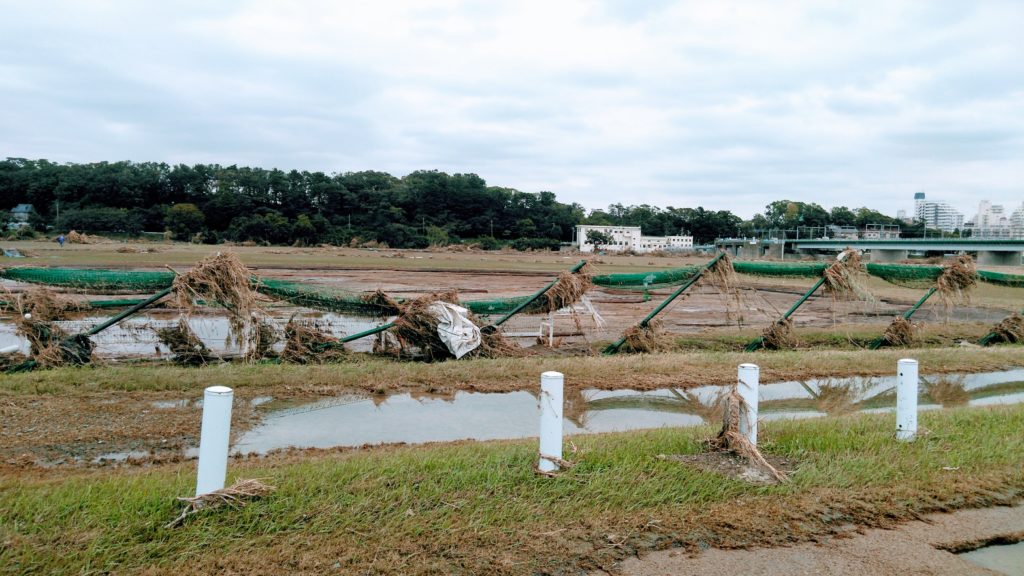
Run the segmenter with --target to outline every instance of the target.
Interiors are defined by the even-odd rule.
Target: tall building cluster
[[[990,201],[984,200],[979,203],[979,208],[975,218],[965,224],[965,229],[970,231],[972,237],[979,238],[1002,239],[1024,239],[1024,202],[1012,212],[1007,211],[1003,205],[992,204]]]
[[[924,192],[917,192],[914,197],[915,207],[915,219],[924,221],[927,227],[939,229],[945,232],[951,232],[964,228],[964,215],[947,203],[927,200]]]
[[[964,215],[945,202],[928,200],[924,192],[919,192],[914,194],[914,219],[923,220],[928,227],[950,232],[957,230],[970,234],[972,238],[995,239],[1024,239],[1024,202],[1011,211],[1002,205],[994,204],[987,200],[980,201],[977,213],[972,219],[965,221]],[[906,216],[906,212],[901,210],[899,216],[902,220]]]

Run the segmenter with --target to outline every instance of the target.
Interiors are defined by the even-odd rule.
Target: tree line
[[[215,243],[226,241],[302,245],[374,245],[413,248],[473,241],[488,249],[509,245],[519,249],[557,248],[562,242],[572,241],[575,224],[639,225],[647,236],[690,234],[699,245],[721,237],[766,235],[769,231],[835,225],[893,224],[896,220],[872,210],[837,207],[829,211],[816,204],[783,200],[770,203],[764,213],[745,221],[728,210],[615,205],[588,213],[582,205],[560,203],[553,192],[524,192],[510,188],[490,186],[476,174],[449,174],[437,171],[417,171],[399,178],[376,170],[335,174],[206,164],[190,165],[124,161],[80,164],[9,158],[0,162],[0,207],[5,218],[10,208],[23,202],[34,206],[30,226],[37,231],[135,234],[166,231],[176,239]]]

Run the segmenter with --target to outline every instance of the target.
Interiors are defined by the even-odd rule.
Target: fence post
[[[562,373],[550,371],[541,374],[541,390],[539,398],[540,406],[540,434],[539,447],[540,457],[538,465],[538,469],[543,472],[552,472],[560,468],[558,463],[544,457],[548,456],[562,460],[564,377]]]
[[[757,446],[757,433],[759,382],[759,367],[755,364],[745,363],[738,366],[738,391],[743,400],[746,407],[746,418],[740,418],[739,432],[748,438],[752,445]]]
[[[896,413],[897,417],[896,438],[902,441],[914,440],[917,430],[918,376],[918,361],[911,359],[899,359],[898,364],[897,399]]]
[[[197,496],[218,490],[224,487],[226,476],[233,394],[233,389],[223,386],[212,386],[205,389],[202,419],[196,491]]]

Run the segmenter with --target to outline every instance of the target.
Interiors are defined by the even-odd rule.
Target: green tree
[[[202,230],[205,223],[205,217],[203,213],[195,204],[189,203],[176,204],[168,208],[164,221],[167,230],[171,232],[176,239],[183,240],[188,240],[196,233]]]

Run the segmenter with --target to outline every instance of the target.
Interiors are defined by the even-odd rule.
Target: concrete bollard
[[[918,361],[911,359],[900,359],[898,362],[897,399],[896,414],[897,418],[896,433],[896,439],[903,441],[910,441],[915,439],[917,428],[918,378]]]
[[[213,386],[205,389],[202,419],[196,491],[197,496],[224,488],[227,468],[233,389],[222,386]]]
[[[559,465],[556,461],[548,460],[545,455],[562,460],[563,428],[564,376],[558,372],[549,371],[541,374],[541,390],[539,398],[540,406],[540,431],[539,450],[541,455],[538,465],[539,470],[543,472],[552,472],[559,469]]]
[[[757,442],[758,399],[759,391],[759,365],[745,363],[738,366],[738,391],[747,408],[747,419],[740,418],[739,431],[756,447]]]

